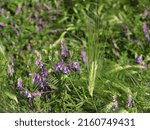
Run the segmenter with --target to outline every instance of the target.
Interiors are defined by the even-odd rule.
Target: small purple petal
[[[58,70],[62,71],[64,66],[63,61],[58,62],[55,66],[56,68],[56,70]]]
[[[33,95],[31,96],[36,97],[41,97],[41,93],[38,91],[31,94]]]
[[[42,74],[42,76],[47,77],[48,77],[48,72],[45,67],[44,65],[40,67]]]
[[[36,84],[39,84],[37,83],[41,82],[41,77],[39,73],[36,73],[33,78],[33,82]]]
[[[148,28],[145,22],[143,26],[143,31],[146,39],[149,43],[150,40],[150,37],[148,33]]]
[[[74,64],[72,61],[69,61],[69,67],[72,68],[73,68]]]
[[[66,66],[64,66],[63,69],[63,73],[67,74],[71,73],[70,69]]]
[[[6,26],[5,23],[1,22],[0,23],[0,27],[2,27]]]
[[[30,92],[26,90],[24,93],[25,96],[29,98],[33,97],[32,96]]]
[[[23,83],[21,78],[20,77],[17,81],[17,85],[19,89],[23,89]]]
[[[41,66],[42,63],[41,58],[38,58],[35,63],[37,66]]]
[[[137,63],[141,65],[143,64],[143,61],[142,56],[137,56],[136,59]]]
[[[78,61],[76,62],[74,62],[73,65],[76,70],[80,70],[80,66]]]

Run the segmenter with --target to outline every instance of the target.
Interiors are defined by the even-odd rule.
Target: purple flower
[[[32,96],[30,92],[26,90],[24,93],[25,96],[29,98],[33,97]]]
[[[36,73],[33,78],[33,82],[36,84],[40,83],[41,81],[41,77],[39,73]]]
[[[71,61],[69,61],[68,66],[69,64],[70,71],[73,72],[74,67],[74,63]]]
[[[63,69],[63,73],[67,74],[71,73],[70,69],[66,66],[64,66]]]
[[[48,77],[48,72],[44,65],[40,67],[41,71],[43,77]]]
[[[128,107],[132,107],[133,102],[132,97],[130,94],[128,97]]]
[[[149,43],[150,39],[148,32],[148,29],[146,24],[145,22],[143,26],[143,31],[146,39]]]
[[[42,66],[43,65],[41,59],[42,58],[38,58],[35,63],[37,67],[38,66]]]
[[[64,65],[63,61],[58,62],[55,66],[55,70],[58,71],[62,71],[64,66]]]
[[[22,90],[23,88],[23,83],[21,78],[20,77],[17,81],[17,84],[18,88]]]
[[[40,69],[38,73],[34,75],[33,80],[33,82],[36,84],[38,84],[39,89],[37,90],[42,91],[47,91],[48,89],[46,88],[50,88],[48,84],[47,85],[48,72],[44,64],[42,63],[41,58],[38,58],[35,64],[40,68],[38,69]]]
[[[142,56],[137,56],[136,59],[137,63],[141,65],[143,64],[143,61]]]
[[[64,42],[65,41],[61,41],[61,55],[66,58],[68,55],[67,47],[66,46]]]
[[[41,92],[38,91],[31,94],[33,95],[31,96],[36,97],[41,97]]]
[[[0,23],[0,27],[2,27],[6,26],[5,23],[1,22]]]
[[[45,67],[41,60],[41,58],[38,58],[35,63],[36,65],[40,67],[41,72],[42,76],[47,77],[48,77],[48,72]]]
[[[81,56],[85,64],[88,64],[88,59],[85,51],[82,49],[81,52]]]
[[[74,62],[73,65],[75,69],[76,70],[78,70],[76,71],[80,70],[80,66],[78,61],[76,62]]]

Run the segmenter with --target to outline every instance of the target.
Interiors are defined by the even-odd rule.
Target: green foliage
[[[124,0],[63,0],[28,0],[24,1],[18,0],[8,0],[2,1],[0,0],[0,22],[6,24],[3,28],[0,24],[0,103],[0,112],[121,112],[150,112],[150,90],[149,77],[150,49],[150,42],[146,40],[143,30],[143,25],[147,24],[147,32],[150,36],[150,26],[149,22],[150,18],[150,4],[148,0],[132,0],[128,1]],[[35,65],[36,60],[40,57],[44,65],[48,72],[48,77],[46,81],[49,87],[47,91],[43,91],[41,97],[32,98],[32,103],[22,90],[17,87],[17,80],[20,78],[23,82],[24,89],[32,93],[38,91],[38,85],[33,82],[34,75],[41,70]],[[60,43],[62,40],[65,42],[69,55],[68,59],[65,59],[65,66],[70,60],[74,61],[78,61],[80,65],[80,71],[75,71],[69,74],[55,71],[55,65],[61,60],[61,47]],[[81,56],[81,49],[86,52],[88,59],[88,64],[85,64]],[[132,97],[132,106],[129,105],[129,97]],[[142,58],[141,64],[137,61],[139,57]]]

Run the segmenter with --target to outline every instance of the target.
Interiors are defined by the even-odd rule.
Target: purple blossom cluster
[[[21,78],[20,77],[17,81],[17,85],[19,89],[24,95],[25,96],[28,98],[29,104],[31,107],[32,105],[32,99],[36,97],[41,97],[41,92],[37,91],[32,93],[24,87],[24,86],[23,82]]]
[[[143,28],[144,35],[146,39],[147,42],[150,42],[150,37],[148,33],[148,28],[146,23],[144,23]]]
[[[39,72],[34,74],[33,79],[33,83],[37,85],[38,87],[37,91],[33,92],[31,92],[25,88],[23,82],[21,78],[20,77],[17,81],[17,85],[19,89],[24,95],[25,96],[29,99],[29,103],[31,107],[32,105],[33,98],[40,97],[41,97],[43,92],[50,90],[50,88],[47,82],[48,74],[48,72],[46,68],[42,62],[40,58],[38,59],[37,60],[35,64],[39,67]]]
[[[36,72],[33,78],[33,80],[34,84],[38,85],[39,89],[39,91],[46,91],[50,89],[50,88],[47,82],[48,74],[48,72],[46,68],[42,62],[41,58],[39,58],[35,61],[37,62],[35,63],[38,68],[39,66],[39,71],[37,74]]]
[[[72,72],[80,70],[80,66],[78,61],[74,62],[70,61],[69,62],[66,66],[63,60],[62,60],[56,64],[55,65],[55,69],[58,73],[58,71],[66,74],[70,74]]]
[[[136,62],[140,65],[144,64],[143,63],[143,61],[142,56],[137,56],[136,58]]]
[[[147,68],[147,66],[144,62],[142,56],[140,56],[136,55],[135,58],[135,59],[137,63],[145,68]]]
[[[80,70],[80,66],[78,61],[74,62],[70,60],[69,61],[68,63],[67,58],[69,58],[69,54],[66,46],[64,42],[65,41],[61,41],[61,57],[60,61],[56,64],[55,63],[54,67],[57,72],[61,72],[65,74],[69,74],[75,71],[76,71]]]
[[[24,86],[23,82],[21,78],[20,77],[17,81],[17,85],[19,89],[23,94],[24,92],[24,95],[28,98],[37,97],[37,96],[41,97],[41,92],[37,91],[32,93],[24,87]]]

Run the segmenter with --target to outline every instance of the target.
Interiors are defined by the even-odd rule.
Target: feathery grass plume
[[[97,83],[96,77],[97,79],[97,74],[100,73],[101,69],[100,69],[102,64],[103,56],[103,52],[105,44],[100,42],[100,31],[102,26],[99,24],[101,24],[100,20],[98,16],[96,16],[90,12],[89,13],[87,16],[85,13],[85,17],[86,29],[85,27],[86,35],[86,45],[84,45],[88,48],[86,49],[88,61],[87,68],[88,73],[87,77],[88,85],[88,89],[90,96],[94,97],[93,96],[93,92]],[[104,44],[104,46],[101,46],[101,44]],[[97,13],[96,11],[95,13]]]
[[[98,66],[97,61],[93,61],[91,67],[89,79],[89,84],[88,89],[91,96],[93,96],[93,92],[94,90],[96,77],[97,69]]]

